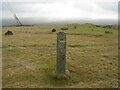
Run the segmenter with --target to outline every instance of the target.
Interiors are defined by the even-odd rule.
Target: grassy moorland
[[[102,26],[98,26],[91,24],[83,24],[81,25],[77,24],[75,25],[71,24],[73,25],[55,26],[35,26],[7,27],[3,27],[2,31],[3,31],[2,41],[3,41],[2,51],[3,65],[2,64],[3,72],[3,83],[2,81],[3,87],[17,87],[15,88],[26,87],[34,88],[43,87],[65,87],[74,88],[72,87],[85,88],[89,87],[95,88],[99,87],[100,88],[112,88],[117,87],[118,77],[118,33],[117,26],[108,27]],[[56,61],[56,40],[57,32],[61,31],[61,27],[67,27],[68,29],[69,30],[65,30],[67,38],[67,52],[66,50],[67,56],[66,54],[67,62],[67,70],[69,70],[71,78],[68,80],[56,80],[53,76],[53,72],[55,71]],[[15,34],[11,35],[4,35],[4,33],[9,30],[11,31]],[[52,28],[54,28],[58,31],[54,32],[51,32]],[[106,31],[110,33],[105,33]],[[76,25],[76,30],[75,28]]]

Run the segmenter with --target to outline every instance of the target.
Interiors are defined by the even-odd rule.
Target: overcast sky
[[[117,24],[118,16],[118,1],[120,0],[16,0],[3,0],[2,7],[1,9],[0,7],[0,12],[2,12],[2,15],[3,23],[7,23],[10,22],[11,19],[12,23],[16,23],[15,18],[14,20],[13,14],[9,11],[11,10],[16,14],[22,23],[34,24],[43,23],[60,23],[64,22],[69,23],[88,23],[107,24]],[[5,3],[8,2],[10,3]]]

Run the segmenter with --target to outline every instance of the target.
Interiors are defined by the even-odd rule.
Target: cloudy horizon
[[[30,1],[26,0],[19,2],[20,1],[16,2],[13,0],[4,0],[2,3],[2,8],[0,8],[0,12],[2,12],[2,24],[5,25],[15,25],[17,24],[15,19],[13,13],[15,13],[23,25],[24,24],[36,25],[43,24],[57,24],[82,23],[86,23],[103,24],[117,24],[118,22],[118,2],[119,0],[83,0],[85,1],[79,0],[58,0],[60,1],[54,0],[33,0],[28,0]]]

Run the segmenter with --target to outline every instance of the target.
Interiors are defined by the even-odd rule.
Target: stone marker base
[[[54,75],[53,75],[55,79],[60,80],[66,80],[70,79],[70,74],[68,70],[67,69],[66,74],[60,74],[54,73]]]

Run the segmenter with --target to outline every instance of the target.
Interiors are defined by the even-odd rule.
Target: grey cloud
[[[116,2],[96,2],[95,4],[102,9],[106,11],[117,13],[118,9],[118,3]]]
[[[60,9],[60,5],[66,6],[70,3],[72,4],[69,4],[74,6],[71,6],[73,10],[69,10],[69,12],[71,12],[68,16],[70,16],[72,17],[68,18],[71,20],[66,21],[64,21],[68,19],[65,19],[64,18],[63,22],[67,22],[67,23],[71,22],[75,23],[76,21],[76,23],[83,22],[93,22],[90,16],[92,16],[92,13],[95,14],[97,13],[94,13],[94,5],[88,2],[85,2],[86,0],[84,2],[80,2],[80,0],[29,0],[29,3],[28,0],[17,0],[19,1],[23,1],[21,2],[15,2],[17,1],[9,3],[11,5],[7,5],[5,2],[3,5],[3,15],[6,16],[4,15],[10,16],[9,20],[14,21],[10,19],[12,16],[12,19],[14,18],[13,17],[12,14],[8,14],[8,12],[10,13],[7,7],[12,7],[13,10],[18,16],[23,23],[30,23],[32,21],[37,24],[40,23],[55,23],[60,22],[60,23],[62,22],[60,18],[56,18],[53,16],[52,15],[60,16],[57,13],[56,15],[57,10],[50,10],[56,8]],[[113,12],[113,14],[116,14],[117,12],[117,3],[115,2],[111,3],[113,2],[98,2],[94,3],[94,4],[103,10],[100,11],[101,14],[105,13],[107,15],[105,12]],[[76,10],[75,14],[82,15],[83,16],[87,16],[86,18],[90,19],[88,20],[81,20],[81,18],[76,17],[76,19],[75,20],[72,16],[73,14],[74,12]],[[4,18],[3,21],[4,19],[3,23],[5,24],[6,22],[8,23],[7,19]],[[62,15],[59,13],[65,14],[61,12],[63,11],[61,10],[60,12],[58,9],[59,14]],[[68,12],[67,11],[70,8],[66,9],[65,8],[65,12]],[[35,6],[38,5],[39,5],[39,9]],[[79,13],[79,11],[81,11],[84,13]],[[98,23],[96,18],[96,22],[95,20],[94,22]],[[60,3],[58,8],[57,4]],[[47,6],[51,6],[47,8],[46,8]],[[108,20],[105,22],[109,23],[111,22],[107,22]],[[102,21],[99,20],[101,23],[103,20]],[[53,6],[51,9],[52,4]],[[67,14],[66,14],[66,16],[67,18]],[[116,22],[115,19],[114,22]],[[40,15],[35,15],[38,14]],[[8,0],[10,1],[12,1],[10,0]],[[0,10],[1,12],[1,8]],[[51,13],[51,17],[50,15]],[[110,19],[109,21],[111,21]],[[15,0],[12,0],[13,1]],[[71,15],[70,14],[72,14],[72,15]],[[23,18],[24,17],[26,18]],[[113,20],[112,21],[113,23]]]
[[[58,2],[65,3],[67,1],[67,2],[71,1],[75,1],[73,0],[68,0],[70,1],[65,0],[3,0],[3,2],[22,2],[26,3],[24,2],[31,3],[45,3],[43,4],[48,3],[53,3]]]
[[[25,2],[27,3],[20,2],[16,3],[17,2],[10,2],[12,3],[7,4],[9,3],[4,3],[2,4],[3,10],[4,11],[9,11],[9,9],[11,9],[15,11],[16,12],[27,12],[25,11],[30,12],[28,11],[32,12],[32,6],[33,8],[35,4],[39,4],[37,3],[29,3]],[[37,12],[37,9],[36,10]],[[34,9],[34,11],[35,11],[35,10]]]
[[[93,4],[89,4],[89,2],[76,2],[75,4],[74,2],[74,7],[78,9],[78,10],[87,11],[85,12],[90,12],[90,14],[93,10],[94,9]]]

